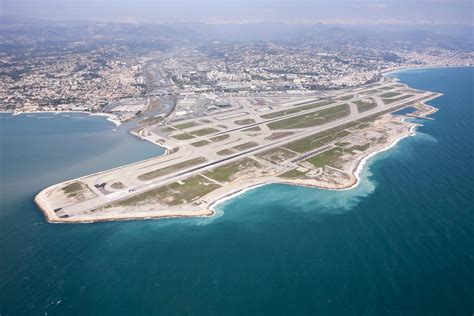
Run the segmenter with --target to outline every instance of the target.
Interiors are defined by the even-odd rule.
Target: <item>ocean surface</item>
[[[365,166],[359,187],[345,191],[329,191],[281,185],[270,185],[255,189],[219,205],[217,217],[205,219],[178,219],[67,225],[47,223],[33,202],[34,195],[44,187],[63,180],[161,154],[161,148],[127,135],[127,125],[118,129],[101,117],[67,117],[49,114],[14,116],[0,113],[0,315],[405,315],[472,315],[474,311],[474,120],[473,86],[474,68],[446,68],[403,71],[392,75],[413,87],[441,92],[445,95],[429,103],[440,108],[432,121],[423,120],[416,136],[403,139],[393,148],[374,157]]]

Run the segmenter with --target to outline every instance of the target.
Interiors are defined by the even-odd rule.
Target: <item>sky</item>
[[[181,22],[232,23],[274,22],[295,23],[360,24],[428,24],[473,25],[474,0],[292,0],[149,0],[0,0],[0,9],[1,15],[9,15],[61,21],[76,20],[125,22],[134,23],[166,23]]]

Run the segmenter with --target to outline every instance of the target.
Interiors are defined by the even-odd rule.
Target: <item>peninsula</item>
[[[391,146],[401,138],[412,135],[416,123],[404,121],[407,116],[425,118],[437,110],[425,103],[439,96],[439,93],[416,90],[388,77],[378,82],[360,87],[314,94],[257,97],[253,96],[237,96],[231,101],[239,106],[210,113],[183,117],[173,112],[166,119],[161,116],[143,121],[132,132],[138,136],[168,149],[165,155],[60,183],[44,189],[36,196],[35,201],[49,222],[64,223],[80,223],[102,221],[212,216],[216,203],[245,189],[269,183],[280,183],[329,189],[346,189],[356,185],[361,167],[368,157]],[[410,113],[402,115],[396,112],[407,107],[412,108]]]

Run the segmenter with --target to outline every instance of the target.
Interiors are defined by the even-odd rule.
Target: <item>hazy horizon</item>
[[[345,0],[325,1],[307,1],[301,0],[293,2],[288,0],[278,1],[261,0],[253,2],[246,0],[242,1],[208,0],[192,1],[188,0],[172,1],[160,0],[156,1],[142,0],[134,1],[124,0],[118,1],[106,0],[92,1],[64,0],[66,1],[50,0],[41,2],[33,0],[3,0],[0,7],[3,16],[19,16],[29,18],[60,21],[82,21],[144,23],[170,23],[189,22],[220,23],[243,23],[278,22],[294,24],[310,24],[314,23],[360,25],[382,24],[403,25],[428,25],[473,26],[472,10],[474,1],[466,0],[435,0],[413,1],[406,0],[396,1],[389,0],[373,1],[349,1]]]

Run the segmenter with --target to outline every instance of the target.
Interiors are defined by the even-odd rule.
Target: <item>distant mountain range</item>
[[[154,48],[165,48],[190,43],[203,44],[209,42],[277,41],[298,44],[308,43],[308,42],[366,47],[371,46],[384,46],[388,49],[394,47],[410,49],[423,49],[429,47],[447,49],[457,51],[473,51],[474,46],[473,27],[448,27],[406,26],[384,25],[377,27],[373,25],[363,26],[348,26],[316,24],[255,23],[251,24],[212,24],[198,23],[146,24],[106,23],[81,21],[75,22],[57,22],[9,16],[0,18],[0,40],[3,45],[8,44],[23,45],[34,43],[38,44],[52,41],[65,42],[91,41],[113,43],[128,44]]]

